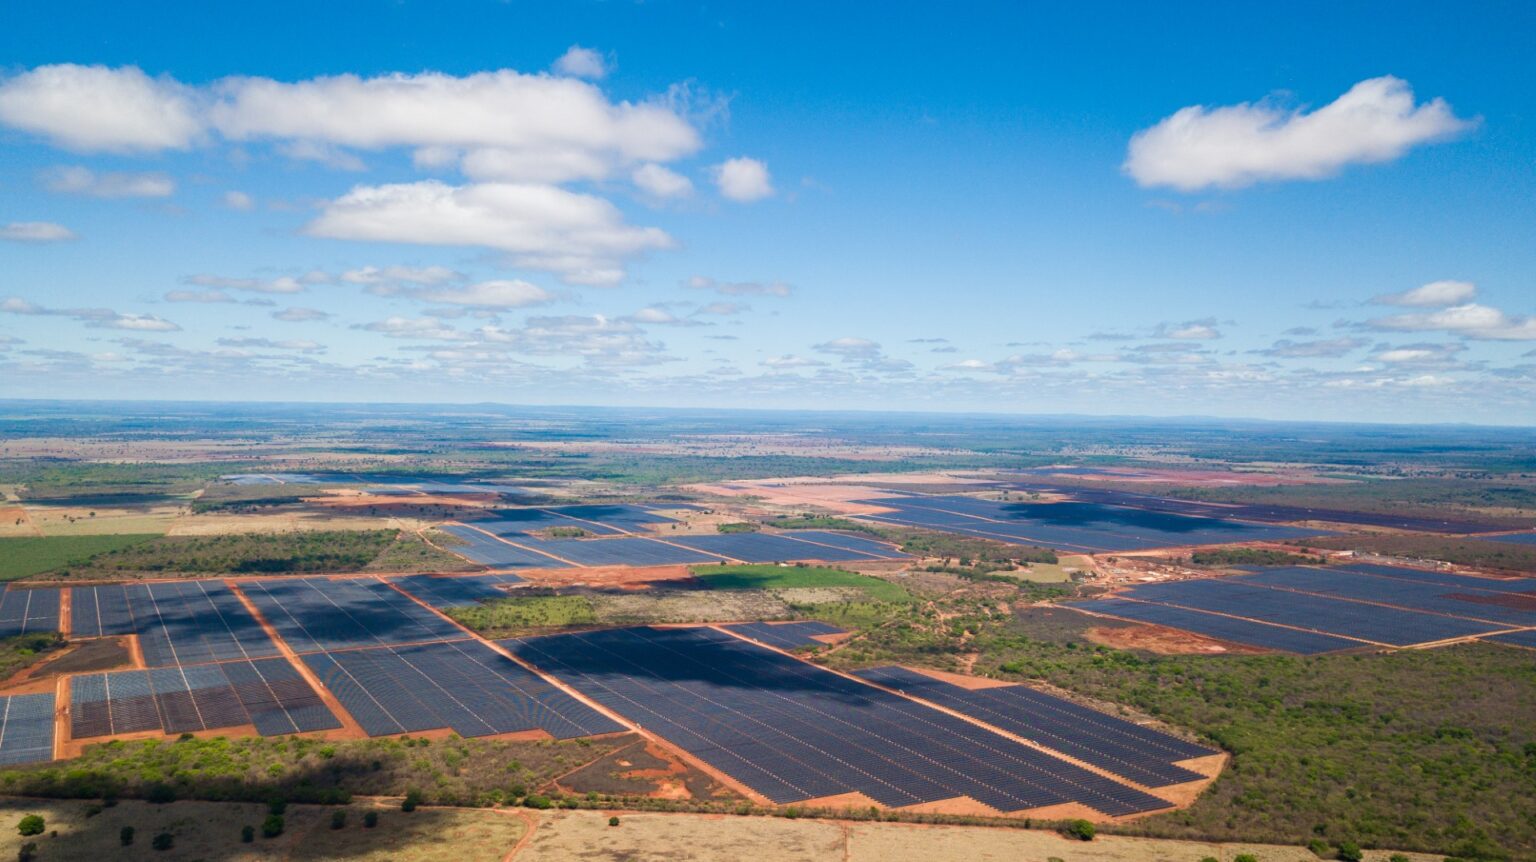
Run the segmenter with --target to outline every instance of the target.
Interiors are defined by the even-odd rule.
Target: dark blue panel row
[[[195,580],[187,581],[71,588],[71,623],[73,633],[82,637],[138,633],[146,664],[149,668],[278,655],[276,646],[239,599],[222,580]]]
[[[519,541],[579,566],[598,566],[617,565],[640,566],[668,565],[718,562],[720,557],[684,547],[653,539],[635,536],[613,538],[540,540],[530,538]]]
[[[523,578],[503,572],[483,575],[451,576],[411,575],[392,579],[396,585],[438,609],[472,606],[484,600],[503,597],[508,594],[498,586],[524,583]]]
[[[864,561],[889,558],[887,556],[853,550],[849,548],[802,539],[798,534],[737,533],[668,537],[671,541],[716,557],[724,557],[751,563],[814,560],[831,562],[846,561]]]
[[[1247,585],[1232,578],[1220,578],[1137,585],[1126,592],[1130,598],[1228,614],[1320,632],[1348,636],[1395,646],[1402,646],[1487,633],[1498,630],[1501,626],[1481,622]]]
[[[818,636],[843,634],[845,630],[820,621],[798,621],[786,623],[775,623],[759,622],[730,625],[721,627],[731,632],[774,647],[788,650],[822,643],[814,638]]]
[[[54,739],[54,695],[49,693],[0,697],[0,765],[14,765],[52,760]]]
[[[450,524],[441,526],[441,530],[460,539],[464,544],[450,546],[449,550],[477,563],[496,568],[562,568],[568,565],[547,555],[502,541],[478,529],[461,525]]]
[[[0,593],[0,637],[8,637],[31,632],[59,631],[60,619],[60,588],[45,588],[27,589],[9,588]]]
[[[1472,618],[1521,626],[1536,626],[1536,601],[1529,602],[1529,610],[1499,603],[1518,604],[1518,599],[1510,600],[1513,594],[1451,587],[1436,583],[1385,576],[1350,569],[1305,567],[1262,568],[1251,574],[1232,578],[1236,582],[1278,589],[1292,590],[1344,599],[1383,604],[1413,610]]]
[[[1343,570],[1391,578],[1443,585],[1459,592],[1474,591],[1528,593],[1536,594],[1536,578],[1493,578],[1472,576],[1404,567],[1357,563],[1339,568]]]
[[[177,733],[252,725],[264,736],[341,727],[310,685],[285,658],[270,658],[210,664],[80,675],[70,680],[72,737],[83,738],[118,735],[149,730]]]
[[[1213,638],[1256,647],[1306,655],[1323,653],[1366,646],[1363,642],[1318,633],[1287,628],[1167,605],[1114,599],[1105,599],[1073,603],[1065,606],[1079,608],[1128,620],[1180,629]]]
[[[665,629],[631,628],[506,642],[521,656],[561,677],[590,697],[737,778],[775,802],[784,803],[858,791],[887,806],[903,806],[967,796],[1003,812],[1076,801],[1114,815],[1168,808],[1169,803],[943,712],[711,629]]]
[[[1488,636],[1485,640],[1525,647],[1536,649],[1536,630],[1526,630]]]
[[[430,641],[467,637],[463,630],[375,578],[284,578],[246,582],[240,587],[293,650],[301,653],[363,646]]]
[[[446,728],[468,737],[543,729],[556,738],[569,738],[621,731],[625,728],[489,647],[476,640],[306,655],[304,660],[371,737]]]
[[[1209,755],[1216,751],[1021,685],[967,689],[900,667],[882,667],[859,672],[857,676],[945,707],[1149,787],[1162,787],[1203,779],[1199,773],[1174,765],[1176,761]]]

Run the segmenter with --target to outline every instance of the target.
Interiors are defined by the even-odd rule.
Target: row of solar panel
[[[1111,598],[1073,603],[1067,606],[1126,620],[1175,628],[1212,638],[1267,649],[1306,655],[1311,655],[1367,646],[1364,642],[1309,631],[1305,631],[1174,606]]]
[[[1174,764],[1179,761],[1212,754],[1216,751],[1021,685],[968,689],[901,667],[889,666],[857,672],[861,678],[943,706],[1087,763],[1098,766],[1147,787],[1164,787],[1203,779],[1201,774]]]
[[[138,634],[146,666],[169,667],[217,661],[275,656],[280,651],[239,599],[222,580],[193,580],[144,584],[74,587],[71,591],[71,630],[80,637]]]
[[[1089,553],[1262,540],[1274,541],[1318,534],[1322,532],[1215,518],[1173,514],[1088,503],[1009,503],[953,495],[882,498],[863,501],[871,506],[892,510],[859,516],[871,520]]]
[[[1235,582],[1277,589],[1290,590],[1342,599],[1391,605],[1400,608],[1518,626],[1536,626],[1536,594],[1532,595],[1527,608],[1522,609],[1515,593],[1485,590],[1477,585],[1477,579],[1463,577],[1464,584],[1449,588],[1441,584],[1380,575],[1348,568],[1283,567],[1271,568],[1232,578]]]
[[[505,642],[521,657],[552,672],[598,702],[630,718],[780,804],[858,791],[884,805],[903,806],[966,796],[1004,812],[1077,801],[1113,816],[1169,808],[1165,801],[954,716],[714,630],[632,628]]]
[[[1536,630],[1525,630],[1489,636],[1485,639],[1495,642],[1536,649]]]
[[[245,582],[240,588],[293,651],[303,653],[372,646],[466,638],[467,633],[386,584],[372,578],[327,579],[323,578],[284,578]]]
[[[506,573],[494,573],[481,575],[453,576],[411,575],[393,579],[393,583],[439,610],[450,608],[472,606],[484,600],[507,596],[507,593],[498,587],[525,582],[522,578]]]
[[[780,649],[790,650],[805,646],[821,644],[816,638],[820,636],[843,634],[845,630],[820,621],[798,621],[786,623],[756,622],[722,626],[725,630]]]
[[[824,531],[795,531],[773,534],[752,533],[668,536],[660,538],[630,536],[596,539],[548,539],[508,534],[508,541],[496,541],[475,528],[486,528],[486,523],[478,522],[472,527],[450,525],[444,528],[467,543],[452,549],[475,561],[496,567],[543,568],[574,566],[703,564],[730,560],[755,563],[808,560],[835,562],[903,559],[907,557],[890,546],[870,538]]]
[[[449,727],[461,736],[472,737],[541,729],[559,739],[622,731],[626,729],[505,656],[476,641],[453,642],[308,654],[302,658],[371,737]]]
[[[0,697],[0,765],[15,765],[52,760],[53,755],[54,731],[54,695],[49,693]]]
[[[251,725],[263,736],[338,728],[342,725],[288,660],[272,658],[201,665],[79,675],[70,680],[72,737],[88,738],[157,730],[170,734]]]
[[[57,631],[59,627],[60,611],[60,590],[56,588],[36,588],[32,589],[7,589],[0,593],[0,637],[8,637],[33,632]]]

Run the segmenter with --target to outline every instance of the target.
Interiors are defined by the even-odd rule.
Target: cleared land
[[[130,534],[124,535],[0,538],[0,580],[15,580],[74,565],[82,564],[95,556],[123,550],[156,538],[155,534]]]

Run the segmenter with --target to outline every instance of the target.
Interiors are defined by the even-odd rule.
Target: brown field
[[[554,587],[580,586],[598,589],[611,588],[630,590],[648,589],[657,584],[675,584],[694,580],[687,564],[645,567],[607,566],[582,568],[537,569],[519,570],[517,574],[534,585]]]
[[[427,523],[385,516],[366,516],[332,512],[324,509],[242,513],[222,512],[188,515],[177,519],[169,527],[167,535],[180,536],[275,532],[342,530],[417,529],[424,528]]]
[[[1272,651],[1246,645],[1221,640],[1162,626],[1150,625],[1133,625],[1122,627],[1099,626],[1088,629],[1084,634],[1092,642],[1120,649],[1145,651],[1163,655],[1262,654]]]

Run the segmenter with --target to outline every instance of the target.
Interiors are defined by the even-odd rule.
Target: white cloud
[[[224,193],[222,197],[222,202],[227,208],[239,211],[248,211],[254,208],[255,204],[254,200],[249,194],[239,191],[232,190]]]
[[[451,186],[434,180],[417,183],[358,187],[326,205],[320,216],[304,229],[311,235],[341,239],[484,247],[510,252],[516,266],[553,272],[569,284],[612,285],[623,279],[623,262],[651,250],[671,247],[672,239],[660,229],[626,225],[618,209],[604,199],[549,186],[517,184],[486,184]]]
[[[689,289],[708,290],[727,296],[766,296],[783,298],[789,296],[793,290],[790,286],[781,282],[721,282],[709,277],[695,275],[688,279],[685,284]]]
[[[187,284],[205,288],[228,289],[267,294],[292,294],[305,291],[305,287],[299,280],[289,276],[284,276],[272,279],[235,278],[206,274],[196,274],[182,279]]]
[[[800,368],[819,367],[825,366],[827,364],[817,360],[806,358],[791,354],[786,354],[781,356],[768,359],[760,363],[763,366],[775,370],[787,370]]]
[[[270,313],[273,319],[286,322],[307,322],[324,320],[334,316],[329,313],[316,309],[304,307],[291,307]]]
[[[1379,295],[1370,300],[1377,304],[1416,307],[1444,307],[1464,304],[1472,301],[1476,294],[1476,286],[1470,282],[1449,280],[1441,280],[1428,283],[1416,288],[1400,293]]]
[[[1204,319],[1174,324],[1159,324],[1154,333],[1154,337],[1178,340],[1214,340],[1222,337],[1221,332],[1216,329],[1216,321],[1212,319]]]
[[[1371,329],[1394,331],[1441,331],[1477,340],[1536,340],[1536,316],[1510,315],[1496,308],[1474,303],[1467,303],[1429,312],[1409,313],[1370,320],[1365,325]]]
[[[97,174],[84,166],[62,166],[44,172],[43,181],[46,188],[57,193],[78,194],[104,198],[143,197],[168,197],[175,193],[176,183],[163,173],[120,173],[116,172]]]
[[[1374,361],[1396,365],[1443,365],[1452,363],[1457,355],[1468,348],[1463,344],[1455,343],[1423,343],[1398,346],[1382,345],[1371,354],[1370,358]]]
[[[66,308],[60,309],[44,307],[16,297],[10,297],[0,302],[0,312],[30,316],[55,316],[66,317],[85,323],[88,327],[159,332],[178,331],[182,328],[176,324],[153,315],[133,313],[124,313],[104,308]]]
[[[432,285],[464,280],[465,276],[457,271],[441,266],[414,267],[408,266],[394,266],[382,267],[367,266],[343,272],[339,277],[341,281],[350,284],[375,285],[401,283],[421,285]]]
[[[638,189],[653,197],[665,199],[689,196],[693,191],[693,184],[689,179],[663,166],[653,163],[646,163],[633,170],[631,177]]]
[[[870,358],[879,356],[881,352],[881,344],[867,339],[855,337],[843,337],[817,344],[813,347],[816,351],[840,356],[846,359]]]
[[[1188,193],[1212,187],[1237,188],[1263,181],[1303,179],[1312,181],[1334,175],[1347,165],[1390,161],[1400,157],[1413,145],[1444,139],[1469,127],[1470,123],[1456,117],[1442,98],[1416,105],[1410,85],[1398,78],[1386,76],[1359,82],[1332,103],[1314,111],[1288,110],[1268,101],[1210,108],[1198,105],[1186,107],[1132,137],[1123,169],[1142,186],[1169,186]]]
[[[77,239],[77,235],[69,229],[59,224],[48,222],[12,222],[0,226],[0,240],[39,243],[69,241]]]
[[[598,80],[604,78],[611,70],[606,58],[597,51],[577,45],[573,45],[552,65],[553,71],[565,76]]]
[[[164,296],[165,301],[176,303],[233,303],[238,302],[235,298],[224,291],[219,289],[207,289],[205,290],[175,290],[167,292]]]
[[[1340,358],[1367,344],[1365,339],[1346,337],[1335,339],[1324,339],[1308,341],[1296,341],[1284,339],[1275,342],[1270,348],[1254,351],[1260,354],[1280,358]]]
[[[261,337],[225,337],[217,339],[217,344],[224,347],[290,350],[308,353],[315,353],[324,352],[325,347],[317,342],[305,339],[293,339],[277,340]]]
[[[767,167],[762,161],[746,157],[741,157],[728,160],[713,168],[714,180],[722,195],[731,200],[739,202],[752,202],[771,196],[774,192]]]
[[[486,281],[458,288],[431,288],[418,290],[409,294],[421,299],[447,304],[501,309],[526,307],[544,304],[553,301],[554,295],[540,287],[522,280],[511,279]]]
[[[116,68],[62,64],[40,67],[0,81],[0,123],[47,137],[63,148],[80,151],[145,152],[189,148],[202,131],[194,92],[169,78],[152,79],[135,66]]]
[[[701,305],[694,314],[724,316],[731,316],[750,310],[750,306],[744,303],[724,301],[718,301]]]

